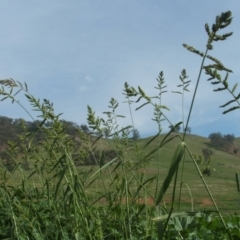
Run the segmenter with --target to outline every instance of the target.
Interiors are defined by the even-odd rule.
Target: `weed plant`
[[[226,28],[232,22],[231,11],[218,15],[211,29],[207,23],[205,27],[208,38],[205,52],[201,52],[193,47],[183,44],[186,49],[202,58],[199,73],[186,122],[182,114],[182,121],[177,123],[170,122],[166,114],[167,106],[163,105],[163,94],[167,92],[162,70],[157,79],[157,96],[148,96],[141,87],[135,88],[125,83],[123,93],[129,108],[132,121],[131,125],[124,127],[119,126],[118,119],[124,117],[117,113],[118,102],[113,97],[109,103],[109,110],[104,113],[106,118],[97,117],[89,105],[87,121],[91,131],[88,135],[78,128],[79,138],[82,143],[81,148],[78,153],[78,160],[83,162],[90,152],[97,165],[91,167],[87,166],[76,167],[74,162],[75,140],[65,133],[66,126],[60,119],[60,115],[55,114],[53,104],[45,98],[42,102],[29,93],[28,86],[12,79],[0,80],[2,100],[9,99],[24,109],[34,121],[31,114],[17,99],[17,93],[23,92],[34,110],[40,113],[41,123],[34,132],[29,132],[23,122],[24,133],[19,136],[22,144],[18,145],[13,142],[8,142],[8,151],[13,163],[11,170],[2,164],[0,180],[0,239],[37,239],[73,239],[77,240],[84,239],[197,239],[240,239],[240,220],[238,215],[223,217],[199,166],[199,161],[186,143],[186,135],[201,75],[204,70],[208,77],[208,81],[217,86],[221,86],[213,91],[228,91],[233,99],[220,106],[225,109],[224,114],[240,108],[240,94],[235,94],[237,83],[231,89],[228,83],[228,76],[232,71],[224,66],[219,60],[209,55],[215,41],[223,41],[232,35],[232,33],[219,34],[219,31]],[[139,141],[129,138],[130,132],[135,129],[132,111],[133,102],[138,104],[136,111],[147,105],[152,105],[154,113],[154,120],[158,127],[158,133],[147,142],[144,147],[140,147]],[[194,211],[193,196],[187,182],[183,182],[186,156],[190,157],[203,184],[215,208],[209,211]],[[161,176],[161,161],[162,148],[166,145],[171,143],[175,138],[179,142],[172,154],[168,171],[163,182]],[[181,70],[179,90],[174,92],[182,95],[182,108],[184,113],[184,95],[190,83],[186,70]],[[189,211],[183,211],[181,203],[182,190],[186,187],[191,204]],[[158,172],[153,176],[148,173],[148,166],[153,160],[158,162]],[[162,137],[162,121],[167,121],[172,128],[167,134]],[[115,157],[107,162],[105,152],[106,147],[115,151]],[[167,191],[171,191],[171,206],[167,208],[164,203],[164,197]],[[34,137],[39,131],[44,135],[37,145],[33,144]],[[149,148],[154,141],[158,141],[158,146],[154,148]],[[183,126],[183,133],[178,133],[177,129],[179,125]],[[205,59],[211,60],[211,64],[205,65]],[[29,162],[28,171],[23,168]],[[100,154],[96,155],[96,149],[100,149]],[[229,104],[236,104],[231,108]],[[176,191],[179,184],[180,191]]]

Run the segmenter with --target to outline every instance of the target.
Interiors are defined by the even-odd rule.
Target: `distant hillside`
[[[89,131],[87,127],[80,126],[63,120],[64,132],[64,141],[71,140],[72,146],[70,150],[72,154],[72,158],[78,170],[87,169],[98,170],[101,165],[115,158],[120,154],[124,162],[133,166],[137,166],[137,174],[146,173],[148,177],[152,177],[159,176],[160,183],[164,180],[169,170],[170,163],[177,145],[181,140],[177,137],[167,143],[158,151],[159,145],[166,136],[165,133],[156,138],[146,147],[145,146],[153,137],[144,138],[136,140],[130,139],[127,141],[123,141],[101,138],[96,143],[97,137],[87,135],[84,131]],[[233,212],[239,209],[239,196],[236,185],[236,172],[240,173],[240,152],[233,153],[233,149],[240,149],[240,138],[234,138],[230,135],[222,135],[218,133],[213,136],[213,141],[209,138],[188,134],[186,136],[186,143],[198,164],[200,170],[204,176],[217,202],[220,206],[222,211]],[[0,117],[1,150],[0,155],[0,160],[7,170],[12,172],[16,164],[20,164],[27,174],[31,174],[35,166],[35,160],[32,152],[25,154],[29,156],[26,158],[19,139],[19,135],[29,132],[35,132],[40,122],[27,122],[22,119],[12,119],[5,117]],[[213,207],[208,195],[203,185],[197,169],[194,162],[187,151],[180,164],[180,168],[184,167],[183,179],[181,180],[180,175],[178,181],[184,181],[191,190],[194,200],[194,204],[202,206],[204,209]],[[44,147],[38,142],[44,140],[43,135],[40,130],[35,136],[34,141],[36,148],[32,150],[40,157],[44,158],[45,152]],[[16,141],[20,150],[16,158],[9,158],[6,152],[7,146],[7,141]],[[102,173],[106,181],[109,182],[109,170],[114,171],[117,161],[109,167],[105,169]],[[189,194],[186,188],[183,192],[183,201],[187,208],[190,205],[188,201]],[[171,185],[165,197],[166,205],[171,197]],[[86,136],[92,148],[90,150],[83,140]],[[176,133],[171,133],[168,139],[176,136]],[[150,152],[156,149],[158,149],[148,158]],[[45,123],[45,129],[52,125]],[[82,128],[80,135],[76,128]],[[203,151],[210,155],[205,158]],[[155,187],[148,188],[153,192]],[[224,142],[229,139],[229,142]],[[56,153],[59,150],[55,149]]]
[[[31,143],[33,147],[39,147],[39,143],[44,140],[44,135],[42,131],[39,131],[39,126],[41,125],[41,121],[30,122],[23,119],[12,119],[4,116],[0,116],[0,161],[6,166],[12,166],[10,169],[12,168],[14,164],[11,157],[8,153],[8,143],[14,142],[18,147],[17,154],[17,158],[21,158],[24,154],[23,145],[20,143],[25,142],[25,146],[27,141],[23,140],[24,136],[29,134],[33,139]],[[61,128],[61,132],[65,135],[67,135],[67,141],[71,139],[72,145],[73,157],[76,161],[75,162],[76,165],[95,165],[96,163],[95,159],[92,156],[89,149],[86,149],[84,142],[80,140],[79,129],[84,134],[90,133],[88,127],[85,125],[78,126],[78,125],[72,122],[64,120],[59,120],[62,124]],[[116,153],[112,150],[105,147],[105,155],[107,160],[116,157]],[[83,161],[79,158],[79,154],[80,150],[84,149],[85,153],[87,157]],[[45,129],[50,128],[52,123],[46,122],[43,125]],[[96,158],[101,155],[97,147],[94,152]],[[96,136],[89,136],[90,141],[93,142],[97,139]],[[14,159],[18,161],[18,159]]]
[[[34,134],[33,144],[36,144],[43,139],[43,135],[42,131],[36,131],[41,123],[39,120],[34,122],[26,121],[23,119],[12,119],[4,116],[0,116],[0,157],[5,159],[7,155],[6,155],[5,151],[7,147],[7,143],[10,141],[16,142],[17,146],[21,142],[20,138],[25,134],[30,133],[34,133]],[[78,126],[74,123],[63,120],[61,121],[66,125],[65,132],[65,133],[72,137],[74,137],[78,135],[76,128],[80,128],[80,126]],[[46,122],[44,125],[45,127],[49,127],[50,123]],[[22,135],[21,137],[19,136]]]
[[[42,122],[38,120],[34,122],[28,121],[25,120],[20,118],[18,119],[14,119],[3,116],[0,116],[0,137],[1,135],[0,142],[0,147],[2,148],[6,146],[7,141],[16,141],[20,140],[18,138],[19,134],[22,134],[28,132],[34,132],[38,127],[41,123]],[[75,123],[63,120],[62,121],[66,126],[65,133],[66,133],[72,136],[76,136],[77,132],[76,128],[80,128],[81,127],[75,124]],[[43,134],[39,131],[35,136],[36,140],[37,141],[41,139]],[[48,127],[50,123],[46,122],[44,126]]]
[[[240,138],[235,138],[231,135],[226,135],[222,136],[218,133],[213,134],[213,139],[203,137],[189,134],[187,134],[186,141],[189,147],[194,154],[201,155],[204,159],[204,152],[211,154],[213,159],[217,156],[220,158],[226,158],[226,153],[228,159],[239,159],[240,153],[239,148],[240,150]],[[30,122],[23,119],[12,119],[4,116],[0,116],[0,159],[6,159],[7,157],[6,150],[8,141],[13,141],[19,144],[20,142],[19,135],[23,135],[27,133],[31,133],[35,132],[34,143],[36,144],[43,139],[43,135],[41,131],[36,131],[41,123],[41,121]],[[61,120],[65,127],[64,133],[70,136],[70,138],[74,139],[76,146],[75,156],[78,157],[78,152],[82,143],[79,137],[79,133],[77,129],[82,129],[83,132],[89,132],[88,126],[84,125],[79,126],[74,123],[69,121]],[[171,158],[172,153],[180,139],[177,138],[165,145],[161,151],[162,156],[166,158]],[[110,146],[111,139],[102,139],[101,145],[106,153],[108,161],[109,160],[117,155]],[[158,142],[166,136],[163,134],[149,145],[145,151],[149,152],[158,146]],[[137,140],[139,147],[143,149],[146,144],[152,137],[140,139]],[[91,158],[89,153],[89,159],[84,163],[89,164],[94,164],[94,162]],[[131,157],[131,144],[135,141],[131,140],[130,141],[129,153]],[[45,127],[49,127],[50,123],[47,122],[43,124]],[[93,143],[95,141],[96,137],[91,137]],[[172,136],[177,133],[171,133],[171,137]],[[101,153],[96,152],[97,156]]]

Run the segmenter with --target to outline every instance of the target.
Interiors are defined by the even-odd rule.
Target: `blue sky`
[[[186,43],[204,52],[207,38],[204,28],[205,22],[212,24],[218,14],[228,10],[232,11],[234,19],[230,27],[226,31],[235,33],[227,41],[215,43],[214,50],[210,53],[221,60],[223,64],[233,70],[228,82],[233,85],[240,80],[239,56],[240,30],[240,1],[192,1],[188,0],[180,1],[143,1],[131,0],[107,1],[71,0],[32,1],[28,0],[16,1],[1,0],[0,9],[0,79],[12,78],[18,81],[27,83],[30,91],[35,97],[41,100],[45,98],[53,102],[56,113],[63,113],[62,118],[80,124],[87,123],[87,105],[91,106],[98,116],[103,116],[101,112],[108,111],[109,100],[113,97],[119,102],[118,113],[127,117],[119,122],[122,126],[131,124],[130,114],[122,92],[125,82],[134,87],[141,86],[148,96],[157,95],[156,86],[156,79],[160,71],[164,71],[165,81],[168,92],[163,96],[162,103],[169,107],[170,111],[165,113],[174,124],[182,119],[181,96],[170,92],[178,89],[180,71],[185,68],[191,81],[190,92],[185,95],[184,111],[186,119],[198,73],[201,59],[183,48],[181,44]],[[193,134],[207,136],[213,132],[230,133],[240,137],[240,111],[236,111],[222,116],[220,105],[231,99],[230,95],[224,92],[213,93],[213,86],[206,81],[206,75],[202,76],[190,124]],[[133,112],[134,124],[142,137],[151,135],[157,132],[157,126],[151,119],[153,115],[153,108],[147,107],[137,112]],[[18,106],[7,101],[2,101],[0,107],[0,115],[30,120],[27,114]],[[31,111],[31,107],[22,95],[17,95],[20,102]],[[163,121],[163,127],[167,132],[169,124]],[[132,105],[133,109],[139,105]]]

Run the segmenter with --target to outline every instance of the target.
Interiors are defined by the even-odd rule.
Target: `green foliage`
[[[215,215],[208,213],[196,213],[194,217],[192,216],[188,216],[178,217],[171,219],[168,230],[165,233],[165,239],[182,239],[186,240],[195,239],[206,239],[213,240],[224,239],[228,239],[228,236],[224,230],[224,228],[221,224],[221,220]],[[225,220],[227,225],[229,228],[232,238],[233,239],[240,239],[240,231],[239,216],[235,215],[226,218]]]
[[[129,109],[133,125],[123,127],[118,124],[118,119],[125,117],[117,113],[119,104],[113,97],[109,102],[109,111],[104,112],[106,119],[98,117],[89,105],[87,120],[89,128],[84,124],[80,127],[73,123],[60,120],[60,114],[56,115],[52,103],[45,99],[41,101],[30,94],[27,85],[11,79],[0,80],[2,100],[10,99],[12,103],[16,103],[32,116],[19,102],[16,97],[19,92],[23,92],[34,111],[40,111],[39,121],[32,118],[32,124],[21,121],[16,122],[22,124],[23,132],[13,141],[8,141],[8,153],[11,169],[2,164],[0,180],[0,238],[21,239],[143,239],[240,239],[239,215],[223,217],[199,166],[202,161],[192,153],[185,139],[200,78],[203,68],[210,77],[209,81],[215,80],[214,84],[222,83],[223,87],[215,91],[229,90],[234,99],[223,106],[227,106],[234,101],[238,106],[224,111],[228,112],[239,108],[238,97],[234,93],[236,85],[230,91],[227,79],[231,71],[215,58],[207,54],[213,47],[213,42],[227,39],[232,33],[219,35],[218,31],[228,26],[231,22],[231,12],[226,12],[217,17],[211,29],[206,23],[205,27],[208,37],[205,53],[185,44],[185,48],[203,58],[186,123],[182,113],[182,122],[172,123],[164,113],[170,109],[162,104],[163,95],[166,91],[164,75],[161,70],[157,79],[158,96],[149,96],[139,85],[136,89],[125,83],[124,88],[124,93]],[[136,112],[146,105],[152,106],[154,111],[153,120],[157,123],[158,133],[141,148],[140,144],[141,138],[131,142],[128,135],[135,130],[131,105],[137,103]],[[196,170],[196,178],[200,179],[213,205],[213,209],[209,212],[204,211],[198,212],[193,212],[193,197],[190,187],[183,179],[185,172],[184,163],[187,154]],[[175,140],[179,140],[172,152],[168,171],[160,183],[162,151],[164,145],[170,144]],[[186,186],[191,200],[191,212],[182,212],[181,207],[182,186]],[[181,87],[182,105],[184,110],[184,95],[190,82],[184,69],[180,74]],[[148,174],[147,167],[153,159],[159,163],[157,173],[153,176]],[[161,138],[162,121],[167,121],[171,128],[169,132]],[[167,192],[171,193],[170,209],[165,207],[164,198]],[[181,173],[179,198],[176,200],[178,180]],[[233,142],[233,136],[227,135],[222,138],[229,143]],[[214,62],[210,65],[204,66],[206,58]],[[218,71],[227,72],[223,80]],[[88,160],[91,165],[95,162],[95,167],[84,166]],[[180,125],[183,125],[183,135],[178,132]],[[157,147],[151,148],[153,141],[158,141]],[[75,137],[81,139],[81,144],[77,145]],[[178,206],[178,212],[174,212],[177,200]],[[6,124],[9,120],[4,118],[2,123]],[[19,154],[23,157],[23,161],[19,162]],[[80,152],[75,150],[80,147]],[[208,164],[205,170],[210,168]]]

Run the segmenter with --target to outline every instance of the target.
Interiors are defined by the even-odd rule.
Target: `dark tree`
[[[238,153],[238,149],[236,148],[233,149],[234,154],[237,154]]]
[[[133,129],[132,132],[132,139],[136,140],[140,138],[140,135],[138,130],[137,129]]]
[[[77,136],[78,134],[78,133],[77,129],[81,128],[75,123],[70,121],[63,120],[60,120],[61,124],[62,122],[65,129],[65,132],[70,135],[73,136]]]
[[[225,141],[226,142],[231,145],[232,145],[235,139],[235,136],[232,134],[226,134],[228,135],[224,135],[224,139]]]
[[[202,172],[203,175],[207,175],[209,177],[211,175],[211,171],[209,167],[206,167]]]
[[[79,127],[81,128],[83,132],[88,133],[90,133],[90,131],[87,125],[83,124]]]
[[[210,157],[213,153],[210,149],[206,148],[207,149],[202,149],[202,152],[204,157],[206,161],[209,161],[210,159]]]
[[[219,133],[211,133],[209,136],[210,141],[211,145],[212,145],[218,148],[222,148],[224,146],[224,142],[222,134],[218,132]]]
[[[211,145],[217,148],[229,151],[232,149],[235,138],[236,137],[232,134],[228,134],[223,136],[222,134],[218,132],[219,133],[213,133],[209,135]]]
[[[191,134],[191,127],[187,127],[185,130],[187,131],[185,132]]]

